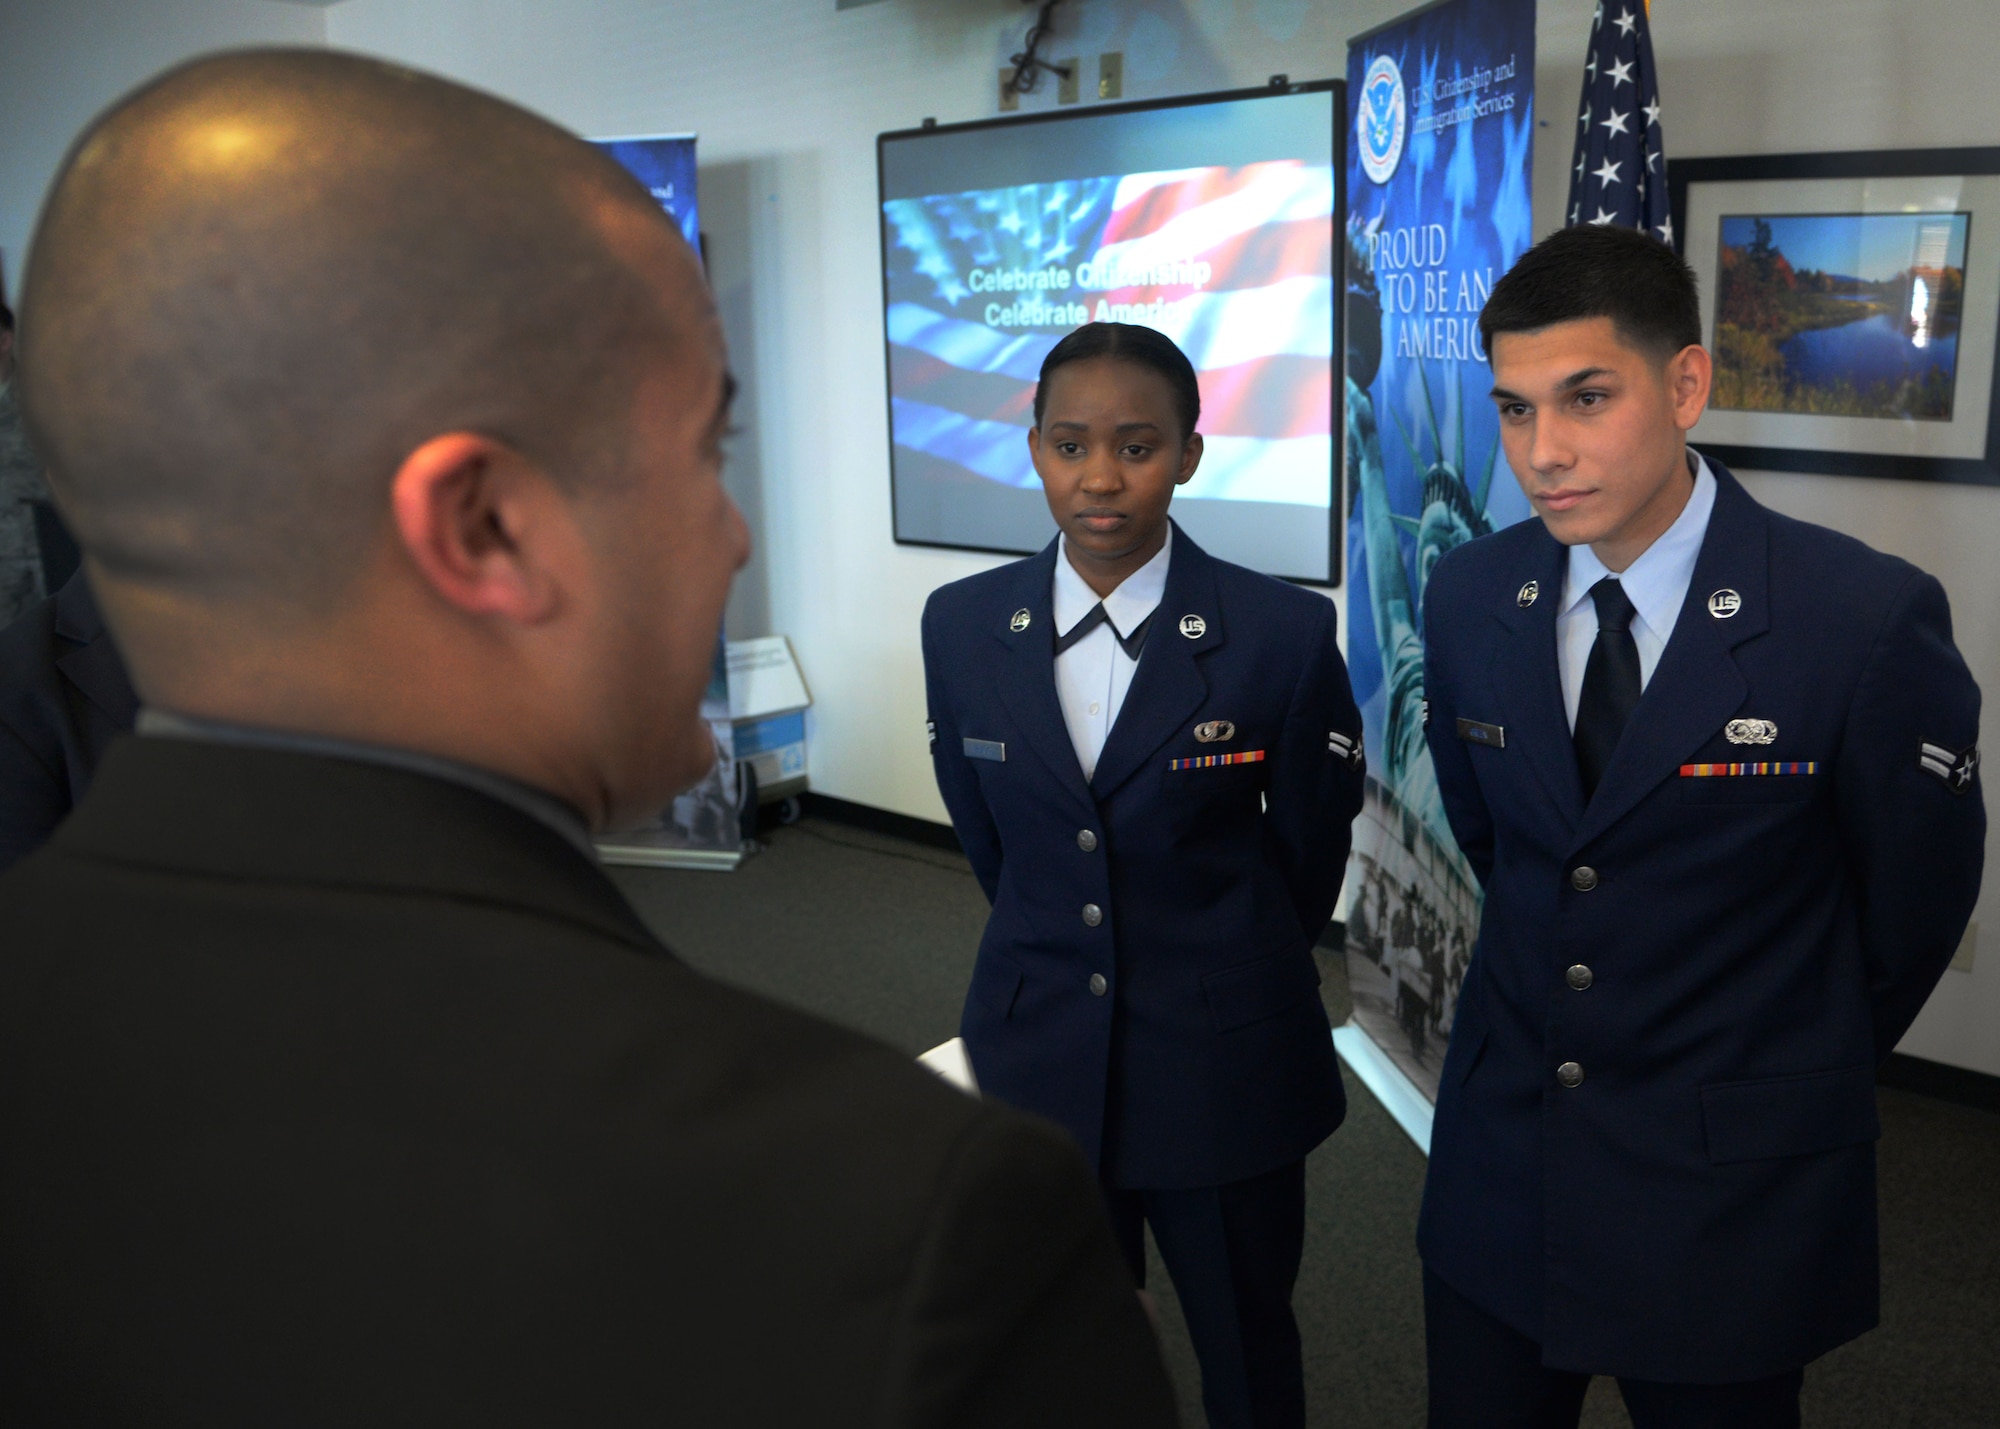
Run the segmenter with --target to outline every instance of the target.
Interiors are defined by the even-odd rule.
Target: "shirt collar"
[[[1163,598],[1170,563],[1174,529],[1169,522],[1165,543],[1157,554],[1101,600],[1112,625],[1121,637],[1127,637],[1155,610]],[[1052,612],[1058,636],[1069,631],[1101,601],[1068,560],[1066,546],[1058,551],[1055,569]]]
[[[1641,619],[1655,633],[1669,631],[1675,623],[1695,566],[1715,502],[1716,481],[1700,453],[1688,449],[1695,482],[1688,501],[1674,523],[1623,572],[1617,574],[1623,590]],[[1600,579],[1613,574],[1586,544],[1570,547],[1561,614],[1567,615],[1581,603]]]
[[[382,765],[466,786],[506,804],[548,826],[595,863],[597,857],[585,819],[565,800],[506,776],[436,755],[326,736],[244,725],[188,716],[156,708],[142,708],[137,715],[136,732],[141,735],[261,748]]]

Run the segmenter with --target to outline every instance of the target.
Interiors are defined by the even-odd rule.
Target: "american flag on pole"
[[[1180,345],[1198,371],[1206,449],[1200,471],[1181,495],[1329,506],[1332,480],[1333,174],[1331,167],[1287,160],[1052,182],[886,201],[892,426],[897,459],[1020,488],[1037,486],[1025,441],[1040,362],[1060,338],[1087,321],[1113,320],[1155,327]]]
[[[1603,0],[1596,9],[1586,64],[1567,213],[1568,224],[1609,224],[1639,228],[1670,244],[1674,241],[1669,211],[1657,76],[1649,30],[1647,0]]]

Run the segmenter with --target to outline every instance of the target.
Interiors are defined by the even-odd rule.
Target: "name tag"
[[[1005,762],[1006,756],[1004,742],[970,738],[963,738],[963,752],[966,758],[985,760],[995,762]]]
[[[1456,721],[1457,736],[1462,740],[1495,748],[1505,748],[1505,732],[1503,726],[1461,718]]]

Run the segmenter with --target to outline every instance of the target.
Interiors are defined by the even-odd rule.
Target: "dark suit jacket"
[[[1567,552],[1534,520],[1460,547],[1438,563],[1427,596],[1429,742],[1453,831],[1486,889],[1481,935],[1464,984],[1438,1098],[1419,1245],[1428,1264],[1455,1288],[1543,1344],[1549,1365],[1668,1382],[1740,1381],[1795,1368],[1874,1325],[1877,1315],[1874,1069],[1920,1010],[1964,931],[1981,879],[1985,817],[1973,763],[1980,695],[1953,643],[1945,595],[1933,577],[1846,537],[1766,511],[1713,461],[1718,493],[1683,611],[1594,799],[1585,805],[1559,684],[1555,630]],[[1792,772],[1720,774],[1704,766],[1775,763]],[[1573,1060],[1584,1080],[1565,1087],[1556,1070]],[[1579,964],[1593,973],[1580,991],[1565,974]],[[1468,728],[1460,720],[1504,728],[1504,741]],[[1924,744],[1951,751],[1926,769]]]
[[[0,633],[0,871],[39,847],[82,796],[110,740],[132,727],[139,703],[84,577],[80,570],[52,597],[35,606]]]
[[[1151,1335],[1107,1233],[1094,1180],[1056,1129],[956,1093],[887,1048],[696,975],[652,939],[597,868],[537,820],[465,787],[364,762],[141,737],[114,746],[90,794],[47,847],[0,881],[0,1422],[45,1424],[1170,1425],[1173,1406]]]
[[[1123,706],[1090,782],[1085,782],[1062,716],[1054,679],[1052,584],[1057,542],[1038,555],[941,588],[931,596],[922,622],[935,771],[960,839],[992,905],[964,1010],[961,1033],[983,1090],[1064,1124],[1115,1185],[1158,1188],[1223,1185],[1297,1161],[1339,1125],[1345,1104],[1312,949],[1332,913],[1361,799],[1360,722],[1335,640],[1335,607],[1323,597],[1211,558],[1176,528],[1167,584]],[[1253,753],[1257,760],[1175,769],[1174,762]],[[1204,743],[1196,728],[1227,720],[1234,733]],[[1086,923],[1085,905],[1101,909],[1101,923]]]

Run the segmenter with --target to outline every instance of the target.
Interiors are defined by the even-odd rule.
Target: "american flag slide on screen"
[[[1037,487],[1025,440],[1040,363],[1062,336],[1088,321],[1124,321],[1157,328],[1182,346],[1200,375],[1205,456],[1195,478],[1176,497],[1252,501],[1326,508],[1332,499],[1333,172],[1329,166],[1286,160],[1040,183],[981,191],[886,200],[888,330],[893,443],[981,480],[1017,488]]]

